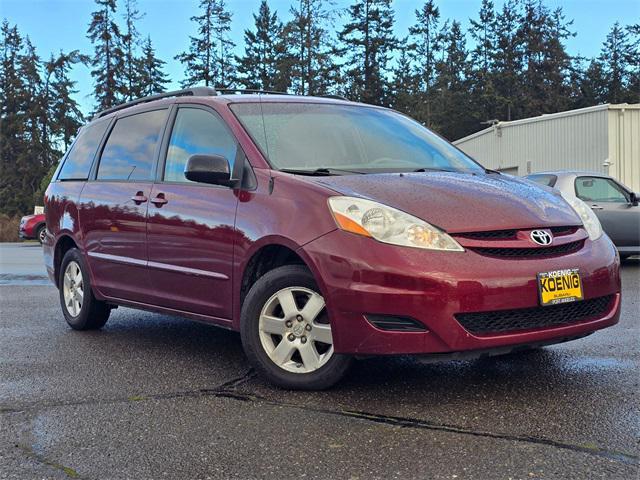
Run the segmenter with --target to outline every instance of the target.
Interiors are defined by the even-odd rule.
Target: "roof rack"
[[[144,97],[131,101],[117,105],[99,112],[94,115],[93,120],[103,117],[109,114],[132,106],[157,100],[167,98],[183,96],[214,96],[222,94],[258,94],[281,95],[290,95],[290,93],[270,90],[250,89],[245,89],[223,88],[216,89],[211,87],[195,87],[191,88],[161,93]],[[321,95],[321,97],[348,101],[348,99],[339,95]]]
[[[268,90],[254,89],[244,89],[224,88],[220,88],[215,90],[220,94],[229,94],[227,93],[236,94],[260,94],[281,95],[291,95],[286,92]]]
[[[157,100],[165,98],[184,96],[214,96],[219,95],[215,88],[207,87],[194,87],[192,88],[162,93],[144,97],[128,102],[106,109],[95,114],[93,120],[103,117],[109,114],[132,106]]]

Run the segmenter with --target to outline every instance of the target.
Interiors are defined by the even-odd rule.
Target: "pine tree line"
[[[551,9],[541,0],[505,0],[499,8],[490,0],[484,0],[466,32],[458,21],[441,18],[436,0],[425,0],[415,11],[415,22],[400,37],[394,27],[395,16],[391,0],[354,0],[346,10],[337,10],[331,0],[292,0],[287,22],[263,0],[253,16],[253,26],[244,32],[243,44],[237,48],[232,38],[233,13],[225,0],[198,0],[199,14],[190,18],[195,27],[186,51],[174,56],[184,67],[183,87],[199,85],[279,91],[307,95],[339,94],[353,100],[391,107],[406,113],[452,140],[479,130],[492,120],[511,120],[604,103],[640,103],[640,24],[614,24],[602,45],[601,53],[593,58],[575,57],[566,52],[566,41],[575,35],[561,8]],[[164,92],[169,81],[164,71],[166,63],[157,57],[150,36],[143,38],[137,27],[143,15],[135,0],[95,0],[96,9],[91,15],[87,35],[95,49],[90,57],[79,52],[61,52],[43,62],[30,42],[5,20],[2,26],[0,83],[0,211],[10,214],[28,212],[39,195],[40,181],[70,143],[84,119],[74,96],[78,92],[68,74],[75,63],[91,66],[96,112],[134,98]]]
[[[69,72],[74,64],[87,62],[88,58],[77,51],[53,53],[47,61],[40,58],[28,37],[23,37],[16,28],[3,21],[0,31],[0,212],[12,215],[31,211],[41,194],[41,180],[56,163],[62,153],[70,144],[84,120],[78,104],[73,97],[76,93],[75,82],[70,79]]]
[[[144,96],[166,91],[166,85],[169,81],[163,69],[166,62],[157,58],[150,36],[143,40],[136,26],[137,22],[145,16],[139,11],[136,0],[123,0],[124,10],[120,23],[118,19],[117,4],[116,0],[95,0],[97,10],[92,13],[87,35],[94,46],[94,54],[90,63],[92,76],[94,80],[94,95],[96,102],[96,111],[103,110],[123,102]]]
[[[566,41],[575,35],[561,8],[551,9],[541,0],[506,0],[499,9],[492,0],[483,0],[479,12],[465,33],[459,21],[442,20],[436,0],[426,0],[415,12],[415,21],[403,37],[398,37],[394,27],[394,13],[391,0],[355,0],[346,11],[332,10],[330,0],[296,0],[290,11],[291,20],[285,23],[269,7],[268,0],[262,0],[254,21],[254,28],[244,31],[244,55],[228,57],[229,72],[214,85],[278,90],[301,94],[337,94],[358,101],[391,107],[406,113],[452,140],[480,130],[491,120],[512,120],[604,103],[640,103],[640,24],[624,26],[618,23],[613,25],[598,56],[591,59],[571,56],[566,49]],[[215,3],[225,6],[220,0],[203,0],[200,4]],[[184,85],[198,83],[198,78],[190,78]],[[230,13],[226,18],[227,26],[231,20]]]
[[[163,71],[165,62],[157,58],[150,37],[142,40],[135,24],[142,17],[135,0],[124,0],[124,13],[121,27],[118,21],[115,0],[96,0],[97,10],[92,14],[87,35],[94,45],[94,55],[90,57],[76,50],[54,54],[47,60],[41,59],[28,37],[23,37],[16,26],[3,21],[0,34],[0,212],[11,216],[31,212],[34,204],[42,205],[42,194],[58,161],[86,120],[74,96],[78,93],[75,82],[70,77],[70,71],[76,63],[90,66],[95,86],[96,110],[109,107],[124,101],[164,91],[168,80]]]

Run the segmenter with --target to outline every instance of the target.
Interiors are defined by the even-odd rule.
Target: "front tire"
[[[65,253],[61,265],[58,284],[60,302],[65,319],[71,328],[75,330],[93,330],[102,328],[108,320],[111,308],[104,302],[98,301],[93,294],[90,282],[89,272],[81,255],[77,248],[72,248]]]
[[[37,230],[36,234],[36,238],[39,242],[42,245],[44,242],[46,231],[46,226],[45,225],[41,225]]]
[[[241,335],[243,347],[250,362],[260,375],[281,388],[304,390],[317,390],[329,388],[345,375],[352,361],[350,357],[334,353],[331,326],[322,297],[312,275],[306,267],[299,265],[286,265],[267,272],[250,289],[243,303],[241,314]]]

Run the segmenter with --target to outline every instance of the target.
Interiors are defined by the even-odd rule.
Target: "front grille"
[[[509,229],[507,230],[484,231],[476,232],[471,232],[455,234],[454,235],[471,239],[484,240],[504,240],[515,239],[518,231],[514,229]],[[554,236],[561,236],[575,233],[579,227],[573,226],[558,226],[556,227],[548,227],[548,229],[552,232]],[[541,229],[545,229],[546,227],[540,227]]]
[[[578,229],[580,227],[572,226],[562,226],[558,227],[552,227],[548,229],[552,232],[554,236],[558,236],[569,235],[575,233]]]
[[[561,245],[548,247],[526,248],[510,248],[488,247],[466,247],[469,249],[483,255],[495,257],[525,258],[557,256],[575,252],[581,249],[584,243],[584,239],[579,241],[571,242]]]
[[[473,239],[488,240],[494,240],[511,239],[515,238],[517,231],[515,230],[495,230],[497,231],[492,231],[472,232],[456,234],[456,236],[461,236],[467,238]]]
[[[455,315],[456,320],[468,331],[473,334],[483,335],[533,329],[538,329],[564,325],[596,319],[604,315],[609,309],[614,296],[612,295],[592,299],[543,307],[472,313],[461,313]]]

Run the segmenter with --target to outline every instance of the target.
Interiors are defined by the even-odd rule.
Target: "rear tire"
[[[96,299],[91,288],[89,272],[82,256],[77,248],[72,248],[66,252],[61,263],[58,284],[61,307],[66,321],[73,330],[93,330],[102,328],[108,320],[111,309],[106,303]]]
[[[244,350],[251,364],[262,377],[281,388],[303,390],[317,390],[329,388],[345,375],[352,362],[351,357],[334,353],[330,325],[323,299],[310,271],[302,265],[286,265],[270,271],[259,278],[249,291],[242,305],[241,318],[241,337]]]

